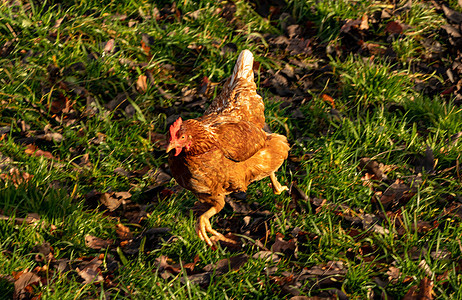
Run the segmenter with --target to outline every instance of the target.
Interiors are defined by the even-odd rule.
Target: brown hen
[[[262,99],[256,92],[256,86],[253,73],[253,54],[245,49],[239,56],[231,76],[225,83],[221,93],[216,97],[203,116],[198,118],[184,121],[180,118],[170,127],[168,149],[169,155],[168,160],[171,171],[178,184],[194,193],[201,202],[209,205],[210,209],[199,217],[196,229],[197,233],[201,239],[212,245],[212,241],[222,240],[228,242],[232,242],[211,227],[209,218],[221,211],[225,203],[225,196],[233,192],[246,191],[247,187],[251,182],[270,177],[274,193],[279,194],[288,189],[277,181],[274,173],[288,156],[289,145],[285,136],[273,133],[268,133],[263,130],[265,124],[264,107]],[[212,234],[211,239],[207,233]]]

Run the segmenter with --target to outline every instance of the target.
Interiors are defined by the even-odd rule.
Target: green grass
[[[441,12],[425,1],[414,1],[410,10],[370,24],[368,31],[341,32],[346,21],[379,15],[384,9],[393,10],[387,1],[287,1],[286,7],[272,9],[261,17],[259,4],[237,0],[235,6],[218,1],[163,1],[157,5],[149,1],[61,1],[25,1],[21,4],[0,3],[0,133],[0,195],[0,282],[1,298],[12,299],[14,291],[14,278],[26,270],[36,273],[42,281],[30,287],[33,295],[46,299],[250,299],[290,298],[296,294],[314,297],[340,292],[355,300],[386,294],[389,299],[401,299],[426,276],[434,281],[433,296],[440,299],[462,299],[460,212],[453,208],[461,201],[460,140],[452,138],[462,131],[462,109],[458,100],[441,92],[453,85],[437,67],[453,60],[448,52],[433,54],[422,43],[428,39],[442,42],[444,51],[451,47],[439,33],[440,26],[446,22]],[[200,116],[231,71],[240,50],[251,49],[260,68],[255,77],[264,98],[267,122],[272,131],[287,135],[291,144],[290,157],[277,174],[282,184],[296,184],[308,197],[285,194],[274,196],[267,178],[249,186],[247,200],[256,212],[249,214],[253,226],[242,249],[221,248],[213,250],[196,236],[191,208],[196,200],[190,192],[178,188],[173,179],[163,182],[153,174],[166,169],[167,156],[159,146],[170,122],[180,114],[186,118]],[[287,13],[313,36],[302,33],[301,42],[310,39],[310,51],[295,54],[271,43],[273,38],[284,33],[278,13]],[[245,217],[228,206],[211,222],[220,232],[245,233]],[[197,285],[197,275],[206,271],[206,266],[245,253],[249,260],[237,269],[217,275],[212,267],[210,284]],[[280,96],[271,84],[272,75],[289,63],[298,75],[288,83],[295,96]],[[286,241],[297,238],[297,250],[288,250],[274,262],[253,256],[264,248],[271,249],[280,233]],[[364,184],[365,170],[358,169],[362,157],[369,157],[384,165],[387,178]],[[76,269],[97,256],[101,262],[98,271],[105,282],[85,284]],[[386,207],[379,199],[397,180],[409,186],[410,196]],[[91,194],[98,193],[129,192],[133,196],[111,212]],[[308,273],[331,262],[342,262],[344,270],[326,276],[334,281],[328,282]],[[84,242],[87,235],[115,242],[107,249],[93,249]],[[366,53],[353,38],[381,45],[388,53]],[[411,26],[400,34],[392,35],[384,30],[391,20]],[[40,260],[37,245],[51,244],[52,261]],[[123,241],[118,233],[118,223],[127,226],[135,237],[132,242]],[[185,104],[185,91],[199,92],[207,81],[208,90]],[[424,165],[427,146],[432,150],[434,170]],[[54,157],[50,159],[32,152],[30,144]],[[176,271],[158,266],[162,255]],[[40,137],[48,132],[63,137],[53,141]],[[146,91],[137,85],[140,75],[147,78]],[[399,269],[398,277],[390,280],[388,273],[391,267]],[[153,233],[148,230],[166,227],[170,232]],[[334,46],[342,51],[326,51],[327,46]],[[27,216],[36,218],[34,222],[22,222]],[[58,260],[68,267],[58,271]],[[193,272],[185,265],[195,261]],[[378,226],[366,222],[371,216]]]

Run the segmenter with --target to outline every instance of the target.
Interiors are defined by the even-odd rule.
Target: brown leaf
[[[323,100],[328,103],[333,107],[331,108],[335,108],[335,103],[334,99],[330,96],[326,94],[322,94],[321,96],[322,100]]]
[[[100,199],[99,199],[102,204],[108,208],[111,212],[115,210],[123,203],[132,196],[129,192],[114,192],[112,193],[105,193],[101,194]]]
[[[386,53],[387,49],[382,45],[375,43],[368,42],[364,42],[361,46],[364,50],[364,48],[368,50],[371,55],[383,55]]]
[[[403,32],[403,27],[400,23],[395,21],[390,21],[392,22],[387,23],[385,30],[385,32],[392,34],[399,34]]]
[[[147,76],[141,74],[138,78],[136,84],[137,88],[141,93],[145,93],[148,87],[147,86]]]
[[[417,286],[412,286],[405,295],[403,299],[404,300],[429,300],[433,299],[433,281],[427,277],[424,277],[420,282],[419,286],[417,291]]]
[[[459,12],[452,9],[445,5],[442,5],[442,9],[445,15],[451,22],[459,24],[462,23],[462,13]]]
[[[26,270],[25,272],[21,273],[19,277],[16,280],[14,284],[15,291],[14,292],[13,299],[29,299],[33,292],[33,286],[40,282],[40,277],[35,274],[36,273],[29,272]]]
[[[69,98],[65,96],[62,94],[58,94],[57,98],[52,99],[48,107],[51,113],[55,114],[68,113],[72,107],[72,103],[70,102]]]
[[[143,169],[132,171],[128,171],[121,167],[116,167],[118,168],[114,169],[114,173],[130,178],[135,177],[141,177],[148,173],[151,169],[149,166],[146,166],[142,168]]]
[[[364,171],[373,175],[374,176],[370,179],[373,179],[381,181],[384,175],[383,172],[380,167],[379,163],[367,157],[365,157],[360,159],[359,166],[358,166],[361,171]]]
[[[392,266],[391,265],[386,273],[388,276],[388,281],[393,284],[397,283],[399,279],[401,276],[401,274],[400,270],[396,267]]]
[[[106,240],[90,235],[86,235],[85,238],[85,245],[90,248],[93,249],[99,250],[100,249],[104,249],[112,245],[113,244],[113,240]]]
[[[128,227],[120,223],[117,224],[116,232],[118,237],[122,240],[128,240],[133,238],[133,234],[132,233]]]
[[[102,133],[98,132],[97,135],[89,140],[88,139],[88,143],[93,143],[91,144],[99,145],[105,141],[106,135]]]
[[[86,153],[81,156],[81,157],[76,160],[76,162],[80,167],[84,167],[91,168],[92,166],[92,164],[89,158],[89,154],[87,153]]]
[[[112,52],[114,47],[115,41],[114,39],[110,39],[108,42],[107,41],[103,50],[103,52],[107,53],[111,53]]]
[[[83,263],[83,266],[80,266],[76,268],[77,273],[84,279],[84,283],[87,284],[97,282],[101,282],[105,280],[101,274],[101,271],[99,267],[102,263],[103,262],[97,258],[99,257],[96,257],[89,262],[87,262]]]
[[[277,233],[275,242],[271,247],[271,251],[276,252],[289,254],[293,254],[296,248],[296,239],[292,239],[288,241],[283,240],[283,236],[281,233]]]
[[[57,143],[58,143],[62,142],[64,138],[63,138],[62,134],[55,132],[48,132],[46,133],[41,135],[37,135],[36,138],[38,139],[42,139],[48,141],[53,141]]]
[[[0,179],[7,181],[11,181],[16,187],[23,184],[27,184],[33,177],[34,176],[26,172],[21,172],[18,168],[14,167],[10,169],[8,173],[4,173],[0,174]]]
[[[141,47],[146,56],[150,59],[152,57],[150,53],[151,48],[142,40],[141,43]]]
[[[200,260],[199,254],[194,257],[194,261],[190,263],[183,264],[183,268],[187,269],[188,270],[193,271],[195,267]]]
[[[369,19],[368,15],[364,14],[361,19],[361,23],[359,27],[360,30],[368,30],[369,28],[369,22],[368,24]]]
[[[337,275],[344,275],[348,272],[347,271],[346,267],[342,261],[329,261],[328,263],[324,264],[317,265],[305,271],[306,275],[307,274],[325,277]]]
[[[390,204],[396,205],[398,203],[406,204],[416,193],[416,188],[411,188],[400,179],[398,179],[384,191],[380,199],[380,201],[386,209]]]
[[[166,256],[162,255],[155,259],[158,273],[163,279],[167,279],[173,275],[176,275],[181,272],[181,268],[176,268],[169,264],[168,261],[172,261]]]
[[[43,244],[34,246],[32,252],[38,252],[35,256],[35,260],[38,262],[48,262],[54,260],[53,249],[50,244],[51,243],[45,242]]]
[[[25,153],[32,156],[33,155],[38,157],[42,156],[48,159],[55,159],[55,158],[51,153],[51,152],[41,150],[34,144],[30,144],[26,146]]]
[[[240,255],[220,260],[215,264],[210,264],[204,267],[204,271],[211,272],[215,271],[216,276],[217,275],[221,275],[229,272],[233,270],[237,270],[242,266],[248,261],[248,257],[247,254],[242,254]]]
[[[462,36],[458,29],[453,26],[449,25],[450,24],[446,24],[441,26],[441,28],[445,30],[447,33],[449,35],[455,38],[459,38],[462,37]]]
[[[356,28],[361,24],[361,20],[355,20],[347,19],[345,24],[341,27],[340,32],[344,32],[345,33],[349,32],[352,28]]]
[[[258,252],[252,256],[255,259],[260,259],[265,261],[269,261],[276,262],[280,260],[279,256],[272,251],[260,251]]]
[[[66,14],[64,17],[57,19],[55,23],[54,28],[59,28],[64,20],[67,16]]]

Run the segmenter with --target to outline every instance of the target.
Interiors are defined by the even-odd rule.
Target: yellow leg
[[[198,222],[197,224],[196,231],[200,239],[204,240],[209,246],[213,246],[213,242],[216,242],[220,240],[229,243],[234,243],[236,242],[225,237],[220,233],[214,230],[211,226],[209,219],[218,212],[217,211],[216,207],[212,207],[198,218]],[[208,237],[207,232],[212,234],[211,238]]]
[[[274,172],[270,174],[270,177],[274,194],[280,195],[283,191],[287,191],[289,190],[287,186],[282,186],[278,181],[274,173]]]

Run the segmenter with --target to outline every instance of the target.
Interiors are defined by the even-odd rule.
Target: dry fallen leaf
[[[346,33],[350,31],[352,28],[356,28],[362,23],[361,20],[358,19],[358,20],[347,19],[345,24],[341,27],[340,32]]]
[[[105,46],[103,50],[104,53],[110,53],[112,52],[114,47],[115,41],[114,39],[110,39],[105,45]]]
[[[415,187],[410,187],[406,184],[400,179],[398,179],[385,190],[381,196],[380,201],[386,209],[390,204],[395,205],[399,203],[405,204],[414,196],[417,190]]]
[[[84,283],[87,284],[97,282],[102,282],[104,279],[99,268],[99,267],[102,263],[102,261],[98,259],[98,257],[93,258],[90,262],[85,263],[83,267],[81,266],[76,268],[77,273],[84,279]]]
[[[18,168],[14,167],[10,169],[8,173],[6,173],[0,174],[0,179],[7,181],[10,181],[17,187],[22,184],[27,184],[33,177],[34,176],[26,172],[21,172]]]
[[[33,292],[33,285],[36,285],[39,281],[40,283],[40,277],[35,274],[36,273],[29,272],[26,270],[25,272],[21,273],[14,283],[14,287],[15,289],[13,297],[16,300],[29,299]]]
[[[395,21],[391,21],[386,25],[385,32],[392,34],[399,34],[403,32],[403,26],[399,23]]]
[[[280,232],[276,234],[276,239],[274,243],[271,247],[271,251],[281,253],[289,254],[293,254],[296,248],[296,239],[292,239],[288,241],[283,240],[283,236]]]
[[[324,101],[328,103],[333,107],[331,108],[335,108],[335,103],[334,99],[330,96],[326,94],[322,94],[321,96]]]
[[[248,261],[248,257],[247,254],[243,254],[220,260],[215,264],[210,264],[204,267],[204,271],[211,272],[215,271],[216,276],[217,275],[221,275],[229,272],[233,270],[237,270],[242,266]]]
[[[129,240],[133,238],[133,235],[128,227],[120,223],[117,224],[116,232],[118,237],[122,240]]]
[[[462,23],[462,13],[454,10],[445,5],[442,5],[442,9],[445,15],[450,21],[458,24]]]
[[[360,30],[368,30],[369,28],[369,18],[367,14],[364,14],[361,19],[361,23],[359,27]]]
[[[33,144],[30,144],[26,146],[25,153],[29,155],[33,155],[38,157],[42,156],[48,159],[55,159],[55,158],[51,153],[51,152],[40,150],[37,146]]]
[[[38,262],[49,262],[55,259],[54,255],[53,254],[53,249],[50,244],[51,243],[45,242],[43,244],[34,246],[32,252],[38,252],[35,256],[35,260]]]
[[[397,283],[399,279],[401,276],[401,274],[400,270],[396,267],[392,266],[391,265],[386,273],[388,276],[388,281],[393,284]]]
[[[106,240],[90,235],[86,235],[85,238],[85,245],[90,248],[93,249],[99,250],[100,249],[104,249],[112,245],[113,244],[113,240]]]
[[[403,300],[429,300],[433,299],[433,281],[427,277],[424,277],[420,282],[418,289],[417,286],[412,286],[408,291],[403,298]]]
[[[102,204],[108,208],[110,212],[114,211],[115,210],[128,199],[132,196],[129,192],[113,192],[111,193],[105,193],[101,194],[100,199],[99,199]]]
[[[147,76],[143,75],[139,75],[136,85],[138,90],[142,93],[145,93],[147,89]]]

